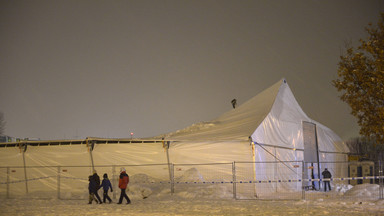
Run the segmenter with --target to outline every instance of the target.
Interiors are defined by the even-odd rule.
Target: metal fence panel
[[[235,168],[236,172],[236,198],[241,199],[301,199],[302,195],[302,162],[285,162],[282,161],[278,162],[236,162]]]
[[[324,180],[322,176],[316,177],[310,175],[312,169],[318,167],[306,164],[301,161],[276,161],[274,162],[244,162],[197,164],[163,164],[129,165],[81,166],[68,166],[0,167],[0,198],[19,198],[23,197],[34,198],[88,199],[88,177],[95,169],[102,180],[104,172],[108,175],[114,190],[111,196],[114,199],[118,198],[120,192],[118,188],[119,175],[121,166],[125,168],[130,177],[129,194],[138,197],[145,198],[153,194],[167,193],[188,198],[202,197],[211,198],[262,199],[316,199],[323,198],[373,200],[383,199],[384,180],[382,164],[378,164],[366,170],[377,170],[376,173],[365,172],[366,175],[374,174],[370,176],[358,177],[351,174],[351,168],[356,164],[345,162],[322,162],[316,165],[323,171],[326,167],[332,172],[330,183],[333,192],[324,192]],[[370,189],[370,193],[358,194],[353,190],[361,188],[363,192],[365,188]]]
[[[174,175],[173,173],[174,181],[174,193],[181,195],[181,192],[187,196],[197,196],[212,197],[218,194],[226,198],[233,198],[233,168],[232,163],[215,163],[213,164],[174,164]]]

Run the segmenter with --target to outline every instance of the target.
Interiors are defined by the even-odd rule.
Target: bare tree
[[[4,135],[5,127],[6,121],[5,123],[4,115],[1,111],[0,113],[0,135]]]

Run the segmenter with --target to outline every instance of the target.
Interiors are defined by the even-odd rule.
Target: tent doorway
[[[302,122],[303,130],[304,155],[305,168],[304,177],[304,178],[311,179],[318,179],[320,174],[319,157],[318,143],[316,129],[316,124],[309,122],[304,121]],[[320,190],[320,185],[318,181],[316,181],[308,182],[310,181],[302,183],[308,188],[312,188],[316,190]]]

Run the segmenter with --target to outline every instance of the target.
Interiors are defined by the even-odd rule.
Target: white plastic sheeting
[[[182,130],[160,136],[168,140],[178,141],[177,147],[178,151],[171,146],[170,157],[178,158],[177,162],[192,163],[215,161],[229,162],[234,161],[244,161],[251,158],[247,155],[239,154],[238,149],[247,151],[245,146],[254,144],[252,161],[255,162],[253,180],[280,180],[288,178],[298,179],[303,177],[303,171],[308,175],[304,178],[312,178],[311,172],[314,170],[315,177],[320,177],[317,172],[325,168],[307,170],[309,165],[297,167],[297,164],[288,163],[284,161],[304,161],[304,143],[303,122],[314,123],[316,130],[315,135],[318,152],[314,155],[319,155],[317,163],[327,161],[347,161],[346,155],[349,151],[347,147],[335,133],[328,128],[318,122],[313,120],[306,115],[299,105],[285,80],[283,79],[237,108],[226,113],[214,120],[193,125]],[[347,171],[345,166],[332,165],[331,170],[346,177]],[[298,188],[298,183],[279,184],[280,189],[294,190]],[[265,192],[272,192],[278,187],[271,184],[263,186]],[[273,163],[257,163],[259,162],[275,162]],[[275,167],[280,163],[279,168]],[[315,167],[320,166],[315,163]]]
[[[85,179],[91,171],[89,167],[93,165],[99,166],[98,174],[109,173],[116,179],[120,165],[164,164],[171,163],[176,165],[181,164],[201,164],[243,162],[251,162],[251,165],[244,165],[244,167],[252,167],[250,172],[236,173],[238,178],[245,181],[297,179],[303,177],[303,171],[308,174],[307,167],[303,167],[292,161],[304,161],[303,121],[313,123],[316,127],[316,135],[319,154],[319,162],[336,161],[346,161],[348,149],[338,136],[327,127],[309,118],[300,107],[284,78],[237,108],[230,111],[211,121],[198,123],[181,130],[151,138],[157,140],[163,139],[170,143],[168,151],[159,143],[96,144],[91,154],[87,145],[46,146],[29,147],[24,155],[27,166],[88,166],[88,170],[71,168],[64,168],[66,172],[61,171],[63,176],[69,177],[83,175]],[[0,148],[0,161],[3,166],[23,166],[23,155],[19,148]],[[264,184],[261,191],[258,184],[250,186],[257,194],[274,192],[278,190],[295,190],[299,188],[298,183]],[[231,181],[233,171],[231,166],[227,166],[219,171],[215,167],[206,165],[200,171],[205,179],[214,179],[216,175],[220,175]],[[150,174],[157,178],[164,179],[169,179],[169,166],[149,170]],[[332,173],[338,175],[346,175],[347,170],[344,166],[328,165]],[[142,167],[131,167],[130,173],[140,173]],[[35,170],[39,173],[46,172],[49,176],[52,171]],[[108,165],[114,168],[103,168],[102,165]],[[48,186],[53,187],[53,183],[46,182]]]

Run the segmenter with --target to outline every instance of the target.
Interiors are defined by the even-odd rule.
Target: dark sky
[[[188,1],[93,1],[80,0],[70,1],[15,1],[1,0],[0,5],[0,109],[4,114],[6,122],[5,134],[16,137],[32,137],[44,139],[83,138],[88,136],[105,137],[130,137],[130,132],[134,132],[136,137],[147,137],[180,129],[197,122],[211,120],[231,109],[231,99],[237,98],[239,105],[282,78],[286,78],[297,100],[309,117],[328,126],[344,139],[357,136],[358,128],[348,106],[338,98],[339,94],[330,82],[337,77],[337,64],[346,42],[351,41],[356,47],[358,39],[368,37],[364,29],[369,22],[377,23],[380,11],[384,12],[384,2],[380,0],[343,0],[295,1],[291,0],[217,1],[202,0]]]

